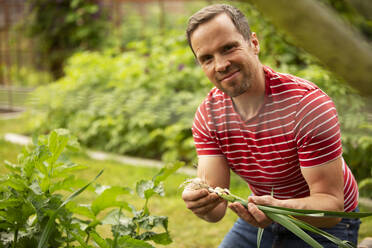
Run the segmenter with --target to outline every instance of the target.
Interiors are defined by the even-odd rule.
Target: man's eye
[[[233,49],[234,46],[230,45],[224,47],[224,51],[228,51],[232,49]]]
[[[211,62],[212,60],[212,56],[205,56],[207,57],[203,57],[201,61],[203,64],[207,64]]]

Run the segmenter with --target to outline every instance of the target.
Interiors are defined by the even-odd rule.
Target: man
[[[259,42],[255,33],[251,33],[247,20],[239,10],[229,5],[219,4],[206,7],[193,15],[189,20],[187,34],[189,44],[204,73],[215,86],[197,110],[192,130],[198,157],[198,177],[202,178],[212,187],[230,188],[230,170],[241,176],[248,184],[252,192],[247,209],[237,202],[228,206],[240,217],[219,247],[256,247],[256,236],[258,227],[265,228],[261,247],[307,247],[306,243],[277,224],[273,223],[256,205],[270,205],[301,209],[314,209],[338,211],[357,211],[358,188],[355,179],[343,159],[339,127],[336,110],[330,98],[312,83],[294,76],[275,72],[270,68],[261,64],[258,55],[260,51]],[[185,190],[182,197],[189,209],[199,217],[209,222],[216,222],[223,218],[228,204],[215,194],[204,189],[195,191]],[[306,218],[307,223],[317,226],[342,239],[357,242],[359,220],[350,220],[334,218]],[[329,241],[313,236],[325,247],[336,247]]]

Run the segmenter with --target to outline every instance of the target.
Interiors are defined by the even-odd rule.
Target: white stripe
[[[330,102],[331,101],[326,101],[328,102],[324,102],[316,107],[317,108],[314,108],[310,111],[304,116],[303,116],[301,120],[300,119],[294,128],[295,129],[297,129],[298,125],[304,121],[306,117],[310,115],[313,112],[322,106]],[[328,112],[335,109],[333,106],[332,108],[328,108],[327,111]],[[320,115],[317,115],[317,119],[319,116]],[[334,117],[337,115],[333,115]],[[324,113],[323,111],[322,113]]]
[[[202,145],[215,144],[215,142],[211,141],[209,142],[194,142],[195,145]]]
[[[278,189],[274,187],[274,197],[284,196],[292,198],[293,194],[294,193],[298,194],[302,194],[308,192],[309,192],[308,186],[306,183],[302,185],[299,188],[286,191],[282,192],[275,192],[276,189]],[[270,190],[262,189],[261,192],[265,192],[266,193],[271,194],[271,192]],[[303,189],[304,187],[305,189],[299,192],[300,189]]]
[[[248,149],[250,147],[246,147],[248,148],[243,150],[244,149],[230,151],[226,151],[227,154],[237,153],[239,152],[243,152],[252,153],[252,155],[261,155],[278,154],[280,157],[280,153],[291,151],[296,149],[296,147],[295,147],[288,149],[282,150],[278,150],[266,152],[253,152],[252,150]],[[229,147],[231,147],[230,145]]]
[[[296,117],[298,117],[301,112],[309,106],[309,105],[314,106],[313,102],[314,102],[321,98],[325,97],[325,95],[320,95],[313,99],[305,105],[296,113]],[[316,92],[318,91],[314,91],[312,92],[311,93],[311,94],[306,95],[304,98],[300,100],[301,104],[304,100],[304,99]],[[318,105],[315,109],[317,109],[319,107]],[[313,108],[311,112],[310,110],[310,114],[313,110],[314,112],[314,110]],[[323,103],[322,106],[324,103],[323,101]],[[306,115],[305,116],[306,118]]]
[[[266,106],[270,106],[276,104],[277,104],[291,100],[295,98],[301,98],[304,96],[302,95],[296,95],[294,96],[290,96],[292,97],[285,98],[281,100],[275,101],[271,103],[266,104]]]
[[[232,106],[226,105],[226,106],[218,108],[219,109],[214,109],[207,108],[205,109],[209,110],[213,112],[216,112],[224,110],[230,108],[234,108]]]
[[[320,118],[324,115],[328,113],[328,112],[333,110],[335,108],[331,108],[321,114],[316,116],[316,117],[307,122],[304,126],[303,125],[297,133],[295,137],[296,140],[298,136],[306,127]],[[323,124],[329,122],[329,121],[334,119],[337,116],[333,115],[334,116],[330,119],[325,120],[327,121],[320,122],[318,123],[322,123]],[[297,123],[297,124],[294,128],[295,131],[297,129],[297,127],[302,120],[301,121]]]
[[[211,132],[211,131],[207,123],[207,120],[206,120],[204,115],[201,110],[200,108],[198,112],[202,119],[205,127],[206,127],[209,132]],[[196,117],[197,120],[200,124],[201,122],[197,116]]]
[[[329,147],[333,146],[335,144],[341,140],[341,137],[339,137],[336,141],[329,145],[315,150],[303,152],[297,152],[300,154],[312,153],[326,149]]]
[[[238,121],[233,121],[223,122],[216,124],[214,124],[214,122],[209,121],[208,124],[214,125],[213,124],[217,127],[218,126],[226,125],[231,124],[238,124],[242,123]]]
[[[291,89],[289,90],[283,91],[279,93],[275,93],[271,95],[276,96],[290,92],[298,91],[302,91],[305,92],[310,90],[307,89]]]
[[[243,133],[253,134],[251,135],[253,135],[270,131],[277,129],[280,129],[288,126],[294,123],[295,121],[293,120],[283,125],[280,125],[270,128],[257,131],[243,130],[245,129],[236,128],[226,129],[219,131],[217,131],[218,134],[222,133],[234,131],[239,131]],[[242,137],[244,137],[243,135]]]
[[[277,84],[279,85],[269,86],[272,88],[281,87],[279,86],[288,85],[304,85],[312,89],[315,89],[315,87],[308,83],[303,81],[297,80],[297,78],[293,79],[294,81],[289,82],[285,83]],[[292,75],[287,74],[290,76]]]
[[[249,156],[233,157],[229,157],[226,159],[231,160],[246,159],[253,159],[258,162],[270,162],[280,160],[285,160],[293,157],[297,157],[297,154],[292,155],[287,157],[281,157],[269,159],[257,159],[257,158],[253,156]],[[231,152],[225,152],[225,154],[231,154],[235,152],[233,151]]]
[[[318,159],[329,155],[330,154],[331,154],[339,150],[339,149],[332,151],[326,154],[323,154],[323,155],[312,158],[304,159],[300,159],[301,163],[303,161],[309,161]],[[310,166],[305,166],[308,167]],[[311,165],[310,167],[312,167]]]
[[[269,175],[279,174],[289,171],[293,169],[293,167],[290,167],[286,169],[281,171],[275,172],[271,172],[265,171],[258,169],[253,169],[255,170],[248,169],[248,170],[243,168],[234,170],[237,172],[241,172],[252,173],[259,172],[265,174],[271,174]]]
[[[326,123],[326,122],[322,123],[321,123],[312,129],[310,130],[300,138],[297,142],[297,144],[299,144],[303,138],[308,137],[311,132],[313,132],[313,131]],[[312,136],[312,138],[316,138],[316,137],[321,135],[327,132],[336,127],[338,123],[336,122],[335,124],[326,130],[316,135]],[[300,146],[301,147],[304,145]]]
[[[257,166],[264,169],[273,168],[278,168],[284,166],[286,167],[290,165],[295,162],[297,161],[292,161],[288,163],[287,162],[285,163],[268,166],[264,166],[257,163],[246,163],[242,162],[236,163],[232,163],[232,166],[235,167],[240,166],[238,165],[242,166],[246,166],[248,167],[253,166]]]
[[[294,114],[295,112],[296,111],[292,112],[288,114],[287,115],[272,119],[262,122],[256,124],[246,125],[246,127],[253,127],[268,123],[273,122],[275,121],[284,119]]]
[[[296,141],[293,139],[291,140],[286,141],[270,144],[258,146],[256,145],[249,145],[249,148],[254,148],[252,147],[259,149],[263,149],[261,148],[276,146],[284,144],[288,144],[288,143]],[[245,145],[243,144],[247,145],[247,143],[233,143],[229,144],[221,145],[221,147],[236,145]],[[233,136],[230,138],[239,138],[244,139],[244,136]],[[224,139],[226,139],[225,137]]]
[[[206,137],[210,137],[207,135],[197,127],[196,126],[195,124],[193,128],[197,130],[198,132],[202,134]],[[201,136],[200,138],[202,138]]]
[[[260,181],[256,181],[252,179],[254,178],[255,179],[260,179],[258,178],[273,180],[273,178],[272,177],[260,176],[251,176],[239,175],[242,177],[251,182],[254,182],[254,184],[260,184]],[[290,178],[293,174],[297,174],[299,172],[296,170],[294,171],[290,174],[283,176],[283,180],[279,181],[276,181],[276,183],[288,182],[288,178]]]
[[[339,129],[337,132],[330,136],[327,136],[326,138],[316,142],[312,142],[312,143],[307,145],[307,147],[309,147],[315,145],[316,145],[323,142],[328,140],[329,139],[333,138],[334,136],[339,135],[340,131]]]
[[[213,116],[214,117],[212,118],[217,119],[229,116],[238,116],[238,114],[234,113],[230,113],[226,114],[224,113],[222,114],[217,116]],[[213,117],[211,116],[209,116],[209,117]]]
[[[194,127],[205,136],[208,137],[210,136],[205,133],[203,133],[208,131],[209,133],[210,131],[208,127],[204,121],[204,123],[199,120],[198,115],[196,115],[195,118],[197,121],[197,123],[195,123]],[[201,129],[200,128],[206,129],[206,130],[201,131]],[[199,127],[201,128],[198,127],[196,126],[201,126]]]
[[[227,102],[229,102],[230,104],[231,100],[232,99],[226,98],[221,99],[223,100],[211,101],[207,100],[206,102],[207,104],[211,104],[215,105],[220,104]]]
[[[292,104],[287,106],[283,108],[274,110],[272,111],[263,113],[259,115],[260,117],[271,114],[278,112],[283,111],[294,106],[298,104],[299,103],[294,103]]]

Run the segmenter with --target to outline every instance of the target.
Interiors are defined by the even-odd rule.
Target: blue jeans
[[[260,248],[311,248],[311,246],[279,224],[273,223],[265,229],[261,241]],[[257,247],[257,234],[258,228],[252,226],[243,220],[239,218],[237,221],[221,243],[219,248],[253,248]],[[338,224],[331,228],[320,228],[323,230],[342,240],[347,240],[357,245],[358,234],[360,223],[361,223],[359,219],[349,219],[343,218]],[[308,231],[307,233],[320,243],[323,247],[332,248],[337,248],[337,245],[321,236]],[[358,212],[358,207],[353,211]]]

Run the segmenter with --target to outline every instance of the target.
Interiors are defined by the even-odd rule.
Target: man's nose
[[[222,72],[226,71],[230,64],[229,60],[227,59],[223,56],[216,56],[215,61],[215,70],[218,72]]]

